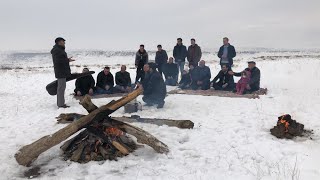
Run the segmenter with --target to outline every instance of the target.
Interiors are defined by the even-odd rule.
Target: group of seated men
[[[212,81],[210,81],[211,77],[210,68],[207,66],[205,66],[205,61],[201,60],[199,63],[199,66],[194,67],[191,63],[189,66],[189,71],[183,70],[182,77],[179,83],[179,88],[183,89],[204,90],[210,89],[211,87],[216,90],[229,91],[236,91],[236,84],[233,76],[241,77],[244,71],[250,71],[250,76],[245,88],[245,93],[250,93],[256,91],[260,89],[260,70],[256,67],[256,63],[253,61],[248,62],[248,68],[241,72],[236,73],[232,71],[228,65],[221,65],[221,69]]]
[[[104,70],[99,73],[97,77],[97,82],[95,87],[95,82],[94,78],[90,75],[83,77],[77,79],[75,85],[76,87],[74,91],[77,96],[81,96],[87,94],[93,95],[94,94],[102,94],[121,93],[130,92],[132,88],[131,80],[129,72],[126,71],[126,66],[122,65],[120,71],[116,73],[115,78],[116,85],[114,87],[114,77],[110,71],[110,67],[105,67]],[[89,68],[83,68],[83,73],[89,72]]]
[[[132,91],[132,89],[136,84],[131,84],[131,80],[129,72],[126,71],[126,66],[122,65],[120,71],[116,73],[115,78],[116,85],[114,87],[114,79],[109,67],[105,67],[104,70],[99,73],[97,77],[97,82],[95,87],[95,82],[94,78],[90,75],[76,79],[76,87],[74,91],[76,96],[82,96],[86,94],[92,95],[97,94],[125,93]],[[144,73],[144,79],[140,82],[136,83],[143,88],[143,100],[148,105],[146,106],[157,105],[157,108],[162,108],[165,102],[164,101],[166,94],[166,86],[164,82],[163,78],[157,70],[156,71],[157,66],[153,63],[149,63],[144,65],[143,69]],[[88,68],[84,68],[83,73],[89,72]]]

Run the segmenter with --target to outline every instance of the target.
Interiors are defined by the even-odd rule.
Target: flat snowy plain
[[[155,107],[145,107],[136,114],[143,117],[182,119],[191,119],[195,124],[194,129],[186,130],[171,127],[137,123],[133,124],[151,133],[169,146],[171,152],[166,155],[158,154],[150,148],[146,146],[117,161],[93,162],[82,164],[61,160],[59,145],[54,147],[41,155],[33,164],[41,166],[41,175],[36,179],[94,179],[133,180],[137,179],[200,180],[284,180],[288,179],[315,180],[320,179],[320,117],[319,113],[320,105],[320,51],[270,51],[262,50],[260,51],[244,51],[237,56],[233,70],[238,71],[243,70],[248,60],[255,60],[262,73],[261,87],[268,88],[268,94],[258,99],[241,99],[221,97],[194,96],[188,95],[169,95],[166,99],[166,104],[162,110]],[[36,52],[0,52],[0,85],[1,112],[0,119],[0,180],[24,179],[23,174],[28,168],[18,165],[14,156],[18,149],[46,135],[53,133],[67,125],[56,123],[55,117],[62,113],[72,112],[81,113],[87,113],[71,95],[74,87],[74,81],[68,82],[66,93],[66,103],[72,107],[65,109],[56,109],[56,97],[47,94],[45,87],[49,82],[55,80],[50,55],[46,52],[42,53]],[[95,71],[94,78],[105,65],[111,65],[113,75],[119,70],[121,64],[126,64],[133,79],[135,75],[133,53],[93,51],[72,51],[68,53],[78,60],[72,63],[72,72],[81,72],[84,65]],[[291,114],[294,119],[304,124],[306,129],[314,129],[314,134],[309,138],[297,138],[293,140],[278,139],[272,136],[269,130],[277,123],[277,117],[286,113]],[[219,68],[217,54],[205,53],[202,59],[206,60],[211,70],[213,78],[218,72]],[[94,104],[103,105],[116,98],[93,99]],[[125,115],[122,108],[112,115],[117,116]],[[150,54],[152,60],[155,54]],[[140,96],[137,101],[142,101]]]

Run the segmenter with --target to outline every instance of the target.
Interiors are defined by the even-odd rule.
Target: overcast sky
[[[190,38],[195,38],[198,44],[205,49],[215,50],[221,45],[222,37],[226,36],[230,38],[231,43],[238,47],[295,48],[320,48],[320,0],[196,0],[77,0],[0,0],[0,50],[45,50],[51,48],[55,37],[60,36],[65,37],[68,49],[132,50],[138,48],[139,44],[145,44],[147,50],[155,50],[157,44],[162,44],[166,50],[172,49],[176,42],[176,38],[181,37],[186,45],[190,45]]]

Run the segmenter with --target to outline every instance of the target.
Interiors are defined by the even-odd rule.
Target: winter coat
[[[141,53],[139,49],[136,54],[135,61],[135,65],[139,67],[140,68],[141,68],[146,64],[148,63],[148,54],[145,50],[142,52]]]
[[[218,84],[220,86],[224,85],[224,84],[228,83],[228,85],[232,85],[230,86],[234,85],[234,79],[232,75],[231,75],[227,72],[224,73],[222,70],[220,70],[216,77],[212,80],[212,82]]]
[[[177,44],[174,48],[173,53],[173,55],[175,59],[176,64],[178,62],[185,62],[185,58],[187,57],[187,52],[188,54],[186,46],[182,45],[183,44],[179,45]]]
[[[154,71],[151,73],[147,73],[142,83],[144,91],[143,92],[144,95],[151,97],[155,99],[164,99],[166,95],[166,86],[162,77],[158,71]]]
[[[179,73],[178,65],[174,63],[167,63],[165,64],[164,64],[163,68],[163,72],[167,80],[167,77],[177,77]]]
[[[107,75],[104,74],[104,71],[102,71],[98,74],[97,78],[97,82],[96,86],[99,88],[106,90],[105,87],[106,85],[110,86],[111,89],[114,85],[114,78],[112,74],[110,73]]]
[[[233,66],[233,58],[236,57],[236,52],[234,46],[233,46],[229,44],[228,49],[227,59],[228,59],[230,67],[232,64]],[[224,49],[224,45],[222,46],[221,46],[218,53],[218,57],[220,58],[220,63],[222,66],[221,60],[222,62],[222,57]]]
[[[194,72],[195,70],[195,74],[193,78],[192,76],[192,81],[194,82],[201,81],[205,83],[206,83],[210,82],[211,76],[210,68],[207,66],[202,67],[198,66],[196,68],[195,66]]]
[[[69,61],[67,54],[65,51],[65,47],[59,46],[60,45],[55,45],[51,51],[53,61],[55,76],[57,78],[66,78],[70,76],[71,76],[71,72],[70,68]]]
[[[90,89],[94,89],[95,83],[95,81],[92,75],[87,75],[89,76],[85,76],[77,79],[75,83],[75,87],[76,87],[74,91],[76,94],[78,90],[79,91],[80,91],[82,95],[88,94],[88,93]]]
[[[167,62],[168,58],[167,52],[164,50],[160,50],[162,51],[157,51],[156,54],[155,59],[155,63],[159,65],[164,64]]]
[[[199,47],[196,43],[193,47],[191,44],[188,48],[188,53],[187,58],[188,62],[193,64],[197,65],[200,60],[202,56],[202,54],[200,46]]]
[[[250,70],[251,76],[250,74],[250,79],[248,83],[250,86],[252,91],[255,91],[260,89],[260,70],[256,67],[254,67],[254,68]],[[240,77],[242,75],[241,72],[240,73],[236,73],[233,75]]]
[[[131,86],[131,82],[130,73],[126,71],[124,72],[119,71],[119,72],[116,73],[115,77],[116,85],[123,86]]]

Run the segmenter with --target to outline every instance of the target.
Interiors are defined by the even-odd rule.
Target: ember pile
[[[64,143],[61,147],[64,153],[64,159],[73,161],[81,163],[85,163],[91,161],[113,160],[117,160],[117,157],[122,157],[137,149],[137,144],[128,136],[122,131],[116,127],[112,125],[108,119],[106,119],[101,122],[89,126],[75,137]]]
[[[278,117],[278,119],[277,126],[275,126],[271,129],[270,130],[271,134],[277,137],[278,138],[284,138],[291,139],[297,136],[302,136],[305,130],[304,129],[304,125],[299,123],[292,119],[290,115],[288,114]]]

